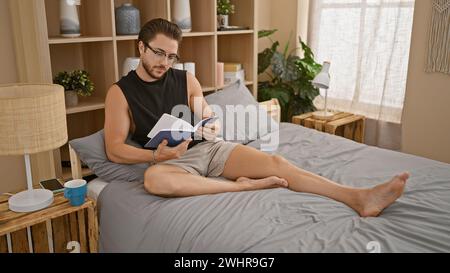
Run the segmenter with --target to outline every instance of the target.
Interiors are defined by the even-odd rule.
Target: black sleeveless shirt
[[[141,80],[134,69],[127,76],[123,77],[116,83],[121,89],[127,101],[135,126],[135,130],[132,139],[143,146],[149,141],[148,134],[160,118],[164,113],[171,114],[173,107],[180,105],[184,105],[188,106],[187,79],[186,71],[174,69],[170,68],[161,79],[153,82],[148,82]],[[194,116],[191,111],[191,117],[182,117],[182,115],[176,116],[194,124]],[[189,148],[191,148],[204,140],[195,140],[190,143]]]

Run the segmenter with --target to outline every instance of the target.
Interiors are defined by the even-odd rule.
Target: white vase
[[[194,75],[195,77],[196,73],[195,63],[191,62],[187,62],[185,63],[184,64],[184,70],[188,71],[189,72],[193,75]]]
[[[127,57],[123,64],[122,75],[125,76],[131,71],[134,70],[136,70],[140,62],[140,58],[136,57],[129,57],[128,59]]]
[[[61,36],[66,37],[78,37],[81,35],[80,30],[80,26],[78,14],[77,6],[80,5],[80,0],[60,0],[60,32]]]
[[[217,22],[218,28],[224,27],[228,27],[229,25],[229,15],[217,15]]]
[[[178,25],[182,31],[183,32],[190,32],[192,29],[191,15],[190,6],[190,0],[172,0],[171,3],[171,12],[172,22]]]

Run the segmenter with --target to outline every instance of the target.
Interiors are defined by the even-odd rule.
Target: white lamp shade
[[[329,88],[330,80],[329,70],[331,65],[330,62],[324,62],[321,72],[316,76],[312,82],[313,86],[317,87],[318,88],[327,89]]]
[[[9,198],[8,202],[10,210],[17,212],[30,212],[44,208],[53,203],[53,195],[52,191],[41,189],[33,189],[30,159],[29,154],[37,153],[52,150],[60,147],[66,143],[68,138],[67,133],[65,100],[64,97],[64,89],[62,86],[53,84],[11,84],[7,85],[0,85],[0,155],[25,155],[25,163],[27,178],[27,184],[28,190],[20,192]]]
[[[66,143],[68,138],[67,133],[65,101],[64,98],[64,89],[62,86],[53,84],[10,84],[8,85],[0,85],[0,155],[17,155],[32,154],[52,150],[60,147]]]

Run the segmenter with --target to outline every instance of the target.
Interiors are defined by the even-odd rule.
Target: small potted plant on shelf
[[[66,107],[72,107],[78,105],[78,95],[83,96],[92,96],[94,89],[94,85],[90,79],[87,71],[81,70],[75,70],[71,72],[62,71],[64,72],[59,72],[56,76],[53,81],[56,84],[63,85],[65,92],[65,99]]]
[[[235,7],[230,1],[231,0],[217,0],[217,18],[218,28],[228,27],[229,25],[229,16],[230,14],[234,14],[235,10],[234,11]]]

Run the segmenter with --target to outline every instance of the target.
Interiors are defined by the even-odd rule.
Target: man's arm
[[[117,85],[113,85],[109,90],[106,97],[105,106],[105,123],[104,127],[105,137],[106,154],[110,160],[116,163],[128,164],[147,163],[153,161],[153,152],[150,150],[140,149],[124,143],[125,142],[130,130],[131,122],[128,110],[128,105],[122,92]]]
[[[201,119],[211,117],[213,114],[213,112],[204,98],[203,93],[201,86],[199,82],[194,75],[188,72],[187,75],[187,84],[189,100],[189,106],[191,110],[195,115]]]
[[[202,119],[214,116],[214,113],[204,98],[202,89],[200,84],[198,80],[192,74],[188,72],[187,75],[187,81],[189,101],[189,105],[192,112],[198,117]],[[216,120],[215,122],[206,124],[204,127],[200,127],[197,134],[201,136],[207,140],[214,140],[218,134],[221,128],[220,121]]]
[[[104,125],[106,153],[109,159],[110,160],[116,163],[128,164],[147,163],[151,162],[155,163],[159,163],[164,161],[181,157],[187,150],[189,143],[193,140],[187,140],[175,147],[167,147],[168,142],[165,140],[159,145],[156,151],[148,150],[134,147],[125,143],[127,137],[129,133],[131,124],[131,118],[129,115],[129,109],[128,104],[121,90],[117,85],[113,85],[108,92],[105,103],[105,127]]]

